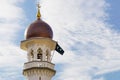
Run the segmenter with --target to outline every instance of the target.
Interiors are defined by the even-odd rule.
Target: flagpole
[[[51,62],[54,55],[55,51],[55,50],[54,50],[50,60]]]
[[[54,55],[55,51],[54,49],[53,54],[51,57],[51,61],[50,59],[51,62]],[[56,41],[57,43],[59,42],[57,41]]]

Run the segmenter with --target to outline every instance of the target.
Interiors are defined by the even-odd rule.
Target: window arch
[[[31,58],[34,58],[33,50],[32,49],[30,54]]]
[[[41,77],[39,77],[39,80],[41,80]]]
[[[42,60],[42,51],[40,47],[37,51],[38,52],[37,56],[37,60],[38,59]]]
[[[37,54],[37,59],[43,60],[42,59],[42,54]]]
[[[49,53],[47,49],[46,54],[46,61],[48,61]]]

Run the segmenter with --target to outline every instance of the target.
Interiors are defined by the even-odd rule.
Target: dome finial
[[[40,19],[41,18],[40,7],[41,7],[39,3],[39,1],[37,5],[38,8],[37,19]]]

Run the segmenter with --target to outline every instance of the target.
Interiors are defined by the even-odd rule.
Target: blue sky
[[[112,0],[108,0],[106,1],[110,4],[110,8],[108,9],[109,17],[109,21],[108,22],[113,25],[115,26],[113,28],[119,31],[120,29],[120,22],[119,24],[120,18],[119,19],[120,15],[118,14],[120,14],[120,10],[118,8],[120,7],[119,2],[119,0],[114,1]]]
[[[56,68],[57,72],[57,73],[53,80],[119,80],[120,78],[120,43],[120,9],[119,11],[120,4],[119,6],[120,1],[118,0],[86,0],[88,1],[82,0],[41,0],[40,2],[42,7],[41,8],[42,19],[49,24],[52,28],[54,32],[54,40],[58,41],[60,45],[64,48],[65,52],[66,53],[62,56],[56,53],[55,54],[52,62],[56,64],[55,70]],[[1,27],[0,32],[0,36],[2,36],[0,39],[0,44],[3,46],[0,46],[0,80],[25,80],[24,76],[22,74],[22,70],[24,62],[26,62],[26,52],[21,50],[19,47],[21,39],[22,40],[24,40],[24,33],[25,29],[29,26],[29,24],[35,20],[36,20],[36,1],[34,0],[1,0],[0,7],[1,12],[0,15],[0,25]]]

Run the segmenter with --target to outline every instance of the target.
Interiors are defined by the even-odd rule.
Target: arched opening
[[[37,59],[43,60],[42,59],[42,54],[37,54]]]
[[[38,52],[37,57],[38,60],[39,58],[41,62],[42,60],[42,51],[40,47],[37,51]]]
[[[49,57],[49,53],[47,49],[46,54],[46,61],[48,61]]]
[[[41,77],[39,77],[39,80],[41,80]]]
[[[31,59],[35,58],[34,57],[33,50],[31,50],[30,55]]]
[[[48,61],[48,54],[46,54],[46,61]]]

